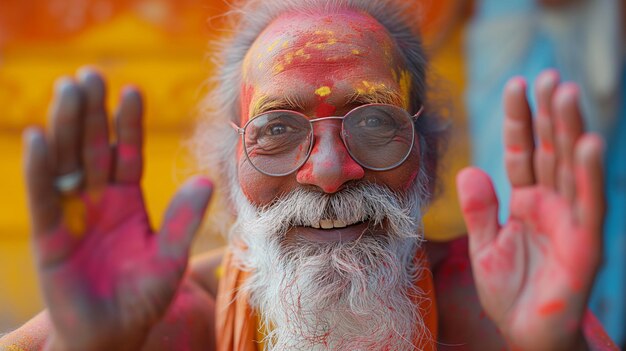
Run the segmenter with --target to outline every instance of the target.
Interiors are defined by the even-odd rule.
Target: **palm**
[[[530,115],[525,96],[519,82],[512,82],[505,93],[506,120],[505,124],[506,164],[513,189],[510,206],[510,218],[501,227],[497,221],[497,202],[489,177],[477,169],[469,169],[459,176],[460,197],[470,236],[470,246],[473,270],[480,298],[485,310],[498,325],[510,343],[519,348],[532,350],[568,348],[567,343],[579,337],[579,326],[599,259],[602,213],[600,155],[601,144],[595,136],[582,134],[581,120],[577,108],[574,89],[567,85],[561,86],[553,98],[557,84],[557,79],[551,71],[538,80],[539,115],[536,119],[540,148],[535,151]],[[551,134],[555,126],[556,137]]]
[[[27,173],[38,263],[44,294],[53,324],[55,342],[67,349],[93,349],[95,344],[105,349],[138,349],[150,329],[165,313],[180,283],[187,264],[188,247],[207,202],[210,188],[198,180],[185,186],[168,211],[163,227],[157,235],[151,230],[139,184],[141,173],[141,100],[136,92],[126,93],[117,116],[118,142],[112,153],[109,144],[97,142],[107,140],[106,117],[102,105],[104,86],[98,75],[92,72],[85,75],[78,84],[67,83],[58,96],[52,112],[51,133],[48,146],[36,132],[30,137],[27,164]],[[59,194],[53,187],[52,178],[76,169],[81,163],[85,176],[84,186],[70,194]],[[80,134],[85,136],[81,143]]]
[[[86,232],[60,249],[66,252],[53,252],[45,240],[39,240],[39,252],[49,257],[41,257],[39,270],[50,313],[54,318],[56,332],[66,337],[82,336],[90,340],[96,330],[99,334],[108,329],[112,331],[118,325],[129,331],[144,330],[162,314],[170,301],[184,267],[184,262],[169,262],[155,253],[155,237],[151,233],[138,188],[134,186],[108,187],[102,195],[101,203],[86,206],[86,213],[102,214],[100,218],[87,219]],[[48,233],[45,238],[72,241],[75,235],[63,227],[52,233]],[[127,199],[124,203],[112,207],[111,198]],[[75,301],[82,301],[82,308],[74,309]],[[141,338],[141,333],[134,338]]]

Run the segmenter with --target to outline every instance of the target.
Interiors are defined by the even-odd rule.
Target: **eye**
[[[378,127],[384,122],[378,117],[367,117],[362,123],[367,127]]]
[[[395,126],[394,119],[389,116],[383,114],[379,115],[373,115],[365,116],[358,121],[357,126],[363,128],[382,128],[380,127],[386,128]]]
[[[287,132],[289,128],[285,125],[280,123],[275,123],[270,125],[269,124],[266,128],[266,132],[265,133],[266,135],[275,136],[283,134]]]

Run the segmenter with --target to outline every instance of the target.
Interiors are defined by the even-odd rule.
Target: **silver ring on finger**
[[[55,188],[62,194],[66,195],[74,193],[78,190],[82,182],[83,178],[83,170],[77,170],[72,172],[59,176],[55,179],[54,184]]]

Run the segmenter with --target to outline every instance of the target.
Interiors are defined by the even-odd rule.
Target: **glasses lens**
[[[376,170],[383,170],[395,167],[405,160],[412,147],[414,134],[412,119],[404,109],[390,105],[369,105],[354,110],[347,115],[344,120],[344,136],[347,147],[352,157],[363,166]]]
[[[310,146],[311,131],[310,124],[306,118],[295,113],[287,111],[272,111],[254,118],[246,127],[244,135],[244,144],[248,158],[255,168],[263,172],[272,175],[285,175],[294,171],[303,164]]]

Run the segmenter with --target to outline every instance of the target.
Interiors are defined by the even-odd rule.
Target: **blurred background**
[[[222,15],[228,10],[228,0],[2,0],[0,4],[0,154],[1,158],[0,187],[0,334],[22,324],[42,308],[28,237],[29,230],[21,162],[22,150],[20,135],[26,125],[44,125],[55,78],[73,74],[83,65],[94,65],[106,76],[108,83],[108,109],[113,112],[122,87],[132,83],[143,90],[146,102],[146,163],[143,184],[153,224],[158,224],[169,200],[177,187],[193,169],[193,162],[185,149],[185,141],[190,137],[196,118],[196,106],[206,91],[205,81],[213,73],[212,63],[206,58],[211,49],[211,41],[227,33]],[[562,71],[563,77],[583,84],[583,107],[590,117],[588,124],[607,138],[609,148],[607,186],[610,190],[606,264],[598,280],[592,306],[615,340],[623,344],[626,327],[626,174],[626,116],[623,101],[623,10],[620,0],[511,0],[407,0],[415,19],[415,25],[422,33],[431,61],[430,75],[431,97],[453,125],[448,152],[442,163],[440,197],[426,217],[426,235],[435,240],[451,239],[464,233],[453,182],[456,172],[470,163],[478,164],[494,177],[502,203],[507,203],[508,191],[502,164],[501,117],[500,93],[505,80],[513,75],[522,75],[531,81],[542,68],[555,67]],[[194,243],[196,252],[221,245],[224,241],[209,229]]]
[[[64,0],[40,1],[2,0],[0,4],[0,154],[2,158],[0,189],[0,333],[20,325],[42,308],[29,242],[27,208],[21,163],[22,152],[21,133],[26,125],[44,126],[54,81],[62,75],[74,75],[78,67],[88,64],[93,65],[104,73],[108,82],[108,109],[113,112],[122,88],[128,84],[138,85],[143,91],[146,102],[146,147],[147,161],[143,182],[152,223],[158,225],[168,202],[190,165],[182,143],[190,135],[194,120],[194,108],[202,92],[202,86],[211,69],[204,58],[212,34],[208,20],[225,11],[226,3],[197,0],[168,1],[154,0],[127,1],[117,0]]]

